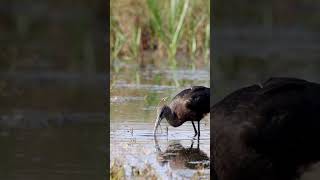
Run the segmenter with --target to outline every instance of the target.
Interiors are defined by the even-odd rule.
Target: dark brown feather
[[[236,91],[211,107],[211,119],[213,138],[212,150],[214,155],[213,159],[215,170],[219,180],[242,180],[249,179],[266,180],[295,179],[299,174],[299,169],[310,164],[320,160],[320,147],[318,142],[320,138],[320,85],[299,79],[289,78],[272,78],[262,84],[262,88],[256,85],[250,86]]]

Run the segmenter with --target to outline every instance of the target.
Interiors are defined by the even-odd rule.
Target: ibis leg
[[[200,138],[200,121],[198,121],[198,135]]]
[[[197,144],[197,149],[199,149],[200,143],[199,144],[199,139],[200,139],[198,135]]]
[[[191,121],[195,132],[195,136],[194,134],[195,137],[197,135],[197,131],[193,121]]]
[[[193,148],[194,140],[192,139],[191,148],[190,146],[191,150]]]

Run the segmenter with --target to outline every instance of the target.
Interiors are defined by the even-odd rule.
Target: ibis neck
[[[165,117],[167,120],[167,121],[171,126],[176,127],[180,126],[182,124],[181,122],[171,110],[170,109],[170,113],[167,113]]]

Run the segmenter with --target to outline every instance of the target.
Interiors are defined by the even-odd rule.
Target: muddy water
[[[15,179],[35,180],[46,179],[50,180],[59,179],[77,180],[84,179],[103,179],[105,176],[105,171],[104,160],[106,152],[105,138],[106,134],[105,119],[106,119],[105,110],[103,106],[104,101],[104,94],[103,89],[100,84],[103,83],[100,75],[85,82],[82,78],[77,78],[80,74],[43,73],[36,73],[18,72],[16,73],[1,73],[1,78],[2,86],[0,96],[0,141],[1,145],[0,152],[0,179],[4,179],[8,180]]]
[[[210,126],[209,115],[201,121],[201,136],[199,140],[193,137],[194,133],[192,125],[189,121],[177,128],[170,127],[165,120],[162,121],[161,126],[158,130],[156,141],[153,136],[153,130],[157,107],[160,100],[165,97],[171,98],[177,93],[190,85],[200,85],[209,86],[209,70],[177,70],[175,76],[169,75],[174,72],[166,71],[152,70],[148,72],[141,72],[149,75],[141,78],[141,84],[132,83],[123,78],[119,77],[113,84],[111,91],[111,109],[110,113],[111,117],[110,129],[110,156],[111,161],[118,160],[124,164],[126,177],[131,177],[135,169],[142,169],[147,165],[151,165],[158,177],[162,177],[162,179],[188,179],[195,175],[200,170],[200,176],[204,179],[209,179],[210,175],[209,171],[210,147]],[[177,87],[165,82],[173,82],[172,77],[177,78],[180,82],[184,82],[182,87]],[[161,76],[162,81],[161,85],[155,83],[152,78]]]
[[[2,160],[0,167],[0,179],[14,180],[14,179],[37,180],[45,179],[52,180],[58,179],[65,180],[69,179],[70,180],[101,179],[103,176],[104,168],[101,163],[106,151],[102,139],[103,133],[105,128],[101,126],[102,123],[95,124],[80,124],[71,126],[43,128],[6,129],[0,128],[0,139],[1,145],[0,156]]]

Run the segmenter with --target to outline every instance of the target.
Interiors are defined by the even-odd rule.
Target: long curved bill
[[[154,137],[154,144],[156,152],[161,153],[161,151],[160,147],[158,143],[158,141],[155,135]]]
[[[156,136],[156,132],[158,127],[159,126],[162,119],[161,120],[160,116],[158,116],[155,122],[154,129],[154,133],[153,131],[154,136]]]

